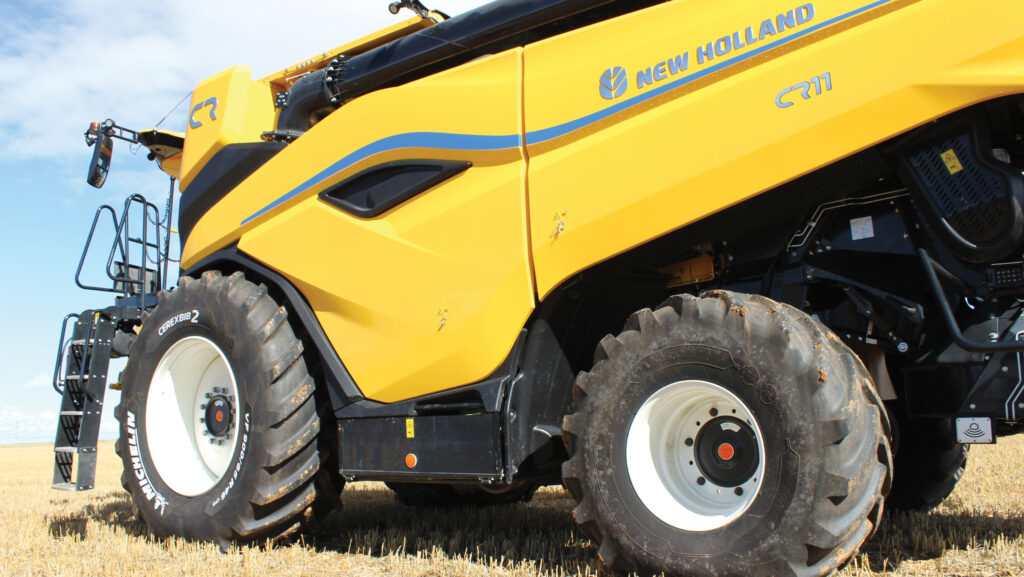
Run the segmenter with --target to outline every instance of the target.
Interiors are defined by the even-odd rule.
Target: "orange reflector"
[[[411,453],[406,456],[405,461],[406,466],[411,469],[416,467],[417,463],[417,456],[413,453]]]
[[[221,422],[223,419],[223,414],[221,411],[217,411],[215,415],[215,418],[217,422]]]
[[[718,448],[718,454],[721,459],[726,460],[731,460],[735,455],[735,449],[731,444],[727,443],[722,443]]]

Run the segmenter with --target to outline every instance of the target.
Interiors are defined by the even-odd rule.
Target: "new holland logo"
[[[616,67],[606,70],[602,75],[600,81],[600,93],[603,98],[610,100],[617,98],[623,95],[628,87],[628,80],[626,70],[622,67]]]

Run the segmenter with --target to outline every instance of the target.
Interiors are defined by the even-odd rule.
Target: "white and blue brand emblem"
[[[610,100],[617,98],[623,95],[628,87],[628,80],[626,70],[622,67],[616,67],[606,70],[602,75],[600,81],[600,93],[603,98]]]

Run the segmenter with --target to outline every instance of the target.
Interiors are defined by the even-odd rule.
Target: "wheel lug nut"
[[[218,440],[217,444],[219,445],[217,446],[223,445],[223,440]]]
[[[710,415],[713,416],[717,416],[718,414],[718,410],[715,408],[711,408],[709,412]]]
[[[204,423],[205,421],[206,420],[202,417],[199,418],[199,423]]]
[[[207,405],[204,403],[205,404],[201,404],[200,407],[201,410],[205,410]]]
[[[689,446],[693,446],[694,442],[695,441],[691,438],[687,438],[685,441],[685,445],[689,447]]]
[[[737,487],[734,489],[734,493],[738,496],[742,496],[743,494],[743,490],[741,487]]]
[[[698,477],[697,480],[698,485],[702,485],[701,486],[705,485],[706,481],[707,480],[703,477]]]
[[[209,399],[211,396],[211,394],[209,393],[205,393],[205,398]]]

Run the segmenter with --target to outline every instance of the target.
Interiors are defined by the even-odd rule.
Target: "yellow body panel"
[[[798,26],[747,44],[747,26],[757,35],[764,21],[798,8],[796,1],[764,0],[725,4],[711,0],[690,0],[668,3],[528,46],[525,51],[526,118],[532,239],[537,287],[541,298],[574,273],[935,118],[977,102],[1023,90],[1024,44],[1019,23],[1024,16],[1024,3],[1011,0],[979,4],[942,0],[880,2],[874,9],[866,0],[837,0],[813,3],[814,16]],[[689,52],[688,70],[674,74],[667,64],[660,68],[666,79],[638,90],[636,73]],[[598,90],[602,71],[623,66],[630,86],[620,98],[607,101]],[[555,128],[619,105],[626,109],[552,139],[546,139]],[[782,92],[827,73],[833,88],[804,100],[798,91]],[[621,104],[689,76],[693,77],[661,95],[629,106]],[[697,46],[730,48],[700,64]]]
[[[259,142],[263,132],[271,129],[275,115],[271,90],[267,84],[251,80],[251,69],[247,66],[236,66],[206,80],[193,91],[186,134],[186,145],[182,153],[180,186],[182,190],[186,189],[194,177],[212,156],[227,144],[246,142]]]
[[[394,402],[483,380],[505,359],[536,303],[569,277],[607,259],[929,121],[978,102],[1021,91],[1024,84],[1024,3],[1003,0],[977,5],[954,0],[833,0],[811,4],[773,0],[725,3],[708,0],[681,0],[662,4],[505,53],[489,56],[402,86],[373,92],[345,104],[271,159],[215,205],[195,224],[182,251],[185,270],[216,251],[232,245],[283,274],[303,293],[362,393],[375,401]],[[467,160],[474,167],[377,217],[359,219],[320,200],[316,194],[366,168],[401,159]],[[236,133],[189,131],[182,170],[185,175],[226,142],[243,141],[273,127],[273,110],[253,103],[273,100],[235,70],[202,84],[193,102],[231,91],[230,114],[241,97],[243,118]],[[256,131],[248,119],[270,116]]]
[[[243,252],[283,273],[304,294],[358,386],[369,399],[391,402],[474,382],[495,371],[511,349],[534,304],[528,257],[524,195],[525,164],[517,135],[522,131],[520,49],[474,62],[403,87],[371,93],[342,107],[276,156],[209,211],[194,228],[185,247],[182,264],[185,269],[214,250],[235,242]],[[369,166],[396,159],[443,159],[472,161],[471,169],[373,219],[357,218],[318,199],[319,192]],[[259,216],[252,217],[288,192],[302,189]],[[325,171],[322,179],[303,189],[309,176]],[[453,143],[444,136],[451,134],[471,136]],[[428,101],[430,106],[409,105]]]

